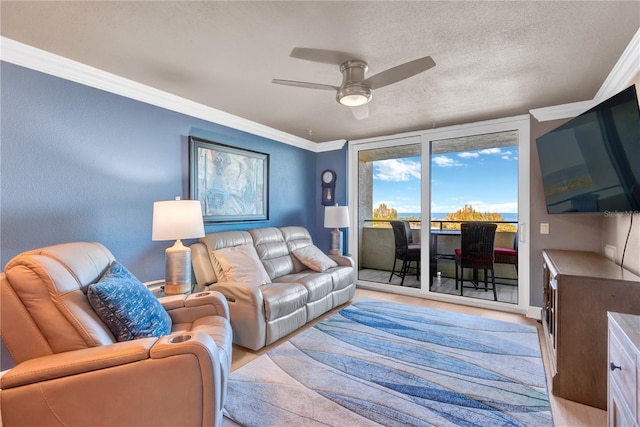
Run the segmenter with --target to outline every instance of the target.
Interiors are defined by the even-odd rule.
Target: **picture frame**
[[[204,223],[251,221],[264,221],[269,219],[269,154],[238,148],[192,136],[189,136],[189,146],[190,198],[201,202]]]

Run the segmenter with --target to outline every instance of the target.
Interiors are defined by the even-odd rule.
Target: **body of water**
[[[517,213],[499,213],[504,219],[506,221],[517,221]],[[419,217],[421,213],[398,213],[398,216],[400,219],[404,218]],[[431,219],[444,219],[448,213],[441,213],[435,212],[431,214]]]

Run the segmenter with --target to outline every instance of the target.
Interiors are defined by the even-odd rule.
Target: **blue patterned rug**
[[[228,418],[244,426],[553,426],[546,381],[536,327],[365,298],[356,302],[308,330],[301,333],[232,373],[229,380],[226,413]]]

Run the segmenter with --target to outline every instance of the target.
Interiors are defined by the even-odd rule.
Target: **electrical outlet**
[[[604,257],[613,262],[616,262],[617,250],[615,246],[607,244],[604,248]]]
[[[540,234],[549,234],[549,224],[547,223],[540,223]]]

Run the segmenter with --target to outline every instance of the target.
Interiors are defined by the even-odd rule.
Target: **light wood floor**
[[[436,309],[492,318],[500,320],[533,325],[538,327],[539,337],[542,338],[541,331],[541,325],[535,321],[522,315],[485,309],[440,302],[421,298],[362,289],[357,289],[354,301],[363,298],[372,298]],[[606,411],[573,402],[549,394],[555,427],[601,427],[607,425],[607,416]],[[234,345],[233,354],[232,370],[237,369],[295,335],[328,317],[346,306],[344,305],[329,312],[292,334],[256,352]],[[545,370],[549,373],[546,347],[543,339],[540,339]],[[547,373],[547,384],[551,382]]]
[[[358,278],[362,280],[392,285],[416,288],[420,288],[420,283],[417,279],[415,273],[406,275],[403,283],[401,286],[401,278],[395,275],[389,283],[390,271],[367,269],[360,269],[358,272]],[[499,281],[496,285],[497,293],[497,300],[506,303],[517,304],[518,292],[517,282],[509,284],[499,283]],[[434,278],[431,290],[435,292],[453,295],[460,295],[460,290],[455,288],[455,278],[441,277],[441,279]],[[470,287],[471,281],[465,281],[464,297],[489,300],[493,300],[493,294],[491,291],[487,292],[482,289],[476,290]]]

